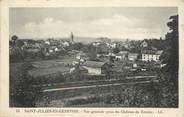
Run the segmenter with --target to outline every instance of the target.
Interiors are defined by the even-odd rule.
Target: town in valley
[[[178,35],[175,27],[178,19],[177,14],[169,17],[172,21],[165,22],[172,31],[165,34],[165,37],[136,39],[126,38],[116,39],[109,37],[99,37],[93,38],[89,37],[81,37],[71,30],[67,32],[68,37],[29,38],[22,38],[15,34],[10,36],[9,43],[10,78],[10,107],[178,107],[177,80],[172,80],[177,78],[177,63],[178,59],[176,46]],[[174,69],[169,68],[170,63],[172,63]]]

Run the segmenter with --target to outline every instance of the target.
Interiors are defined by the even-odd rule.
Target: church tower
[[[74,41],[74,37],[73,32],[71,32],[70,37],[72,44]]]

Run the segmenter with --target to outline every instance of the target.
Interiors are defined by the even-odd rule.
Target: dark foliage
[[[30,69],[31,69],[31,65],[28,63],[14,63],[17,65],[12,65],[10,69],[10,107],[34,107],[35,105],[36,100],[39,93],[39,89],[37,87],[36,89],[32,87],[32,83],[29,76],[28,75],[27,71]]]
[[[113,54],[114,52],[115,54],[120,52],[119,48],[114,48],[113,50]]]
[[[167,79],[174,83],[177,88],[178,82],[178,78],[177,80],[178,74],[177,76],[178,72],[178,65],[179,61],[178,52],[178,15],[175,16],[171,16],[170,19],[171,21],[167,23],[168,27],[170,28],[171,32],[168,32],[166,35],[166,43],[163,55],[162,56],[162,63],[167,65],[164,68],[164,72],[166,72],[170,74],[171,75],[170,79]]]
[[[166,34],[165,47],[164,52],[161,57],[162,63],[167,65],[162,69],[162,70],[160,74],[162,85],[163,85],[162,90],[162,98],[164,98],[164,100],[162,100],[162,105],[165,105],[169,107],[177,107],[178,105],[178,66],[179,62],[178,49],[178,15],[174,15],[176,16],[171,16],[170,19],[171,21],[167,23],[167,24],[171,31]]]

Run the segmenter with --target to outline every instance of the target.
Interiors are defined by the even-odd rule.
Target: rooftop
[[[128,56],[138,56],[138,53],[129,53]]]
[[[146,54],[154,54],[161,55],[163,52],[163,50],[157,50],[159,51],[153,50],[144,50],[142,51],[141,52],[141,53]]]
[[[106,62],[93,61],[86,61],[86,62],[82,64],[85,66],[92,67],[96,67],[97,68],[102,67],[105,63]]]
[[[120,52],[115,55],[125,55],[129,53],[128,51],[120,51]]]

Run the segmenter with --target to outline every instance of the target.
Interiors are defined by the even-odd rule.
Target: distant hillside
[[[99,40],[97,38],[91,37],[74,37],[74,41],[77,42],[81,42],[86,44]]]
[[[85,44],[91,43],[99,40],[100,37],[74,37],[74,41],[77,42],[81,42]],[[114,38],[108,38],[112,41],[126,41],[126,39]],[[64,40],[70,40],[70,38],[66,37],[60,37],[62,38],[56,37],[58,38],[54,38],[52,39],[61,40],[59,39]],[[50,38],[31,38],[33,39],[29,38],[30,40],[34,39],[32,40],[46,40]],[[26,39],[21,39],[24,40]]]
[[[85,44],[89,43],[99,40],[99,38],[91,37],[74,37],[74,41],[76,42],[78,42],[87,43]],[[108,38],[112,40],[110,41],[126,41],[126,39],[114,38]]]

